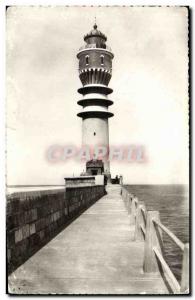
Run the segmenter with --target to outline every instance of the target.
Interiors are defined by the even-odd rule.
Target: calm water
[[[189,198],[188,193],[187,186],[181,185],[128,185],[127,187],[130,193],[133,193],[140,200],[144,201],[148,210],[158,210],[160,213],[160,218],[162,223],[166,226],[184,243],[189,242]],[[182,251],[166,236],[168,235],[163,234],[163,239],[165,248],[165,252],[166,260],[177,278],[180,282],[181,275]]]

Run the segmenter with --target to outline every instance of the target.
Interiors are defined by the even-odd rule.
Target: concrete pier
[[[36,293],[41,294],[47,293],[78,294],[164,294],[169,293],[160,274],[143,273],[144,245],[144,241],[134,241],[134,233],[135,229],[134,225],[130,225],[130,218],[125,208],[124,203],[120,194],[121,188],[119,185],[110,185],[106,187],[108,193],[87,210],[78,218],[14,272],[9,277],[9,292],[18,294],[32,294]]]

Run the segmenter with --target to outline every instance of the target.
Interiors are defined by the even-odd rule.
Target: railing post
[[[132,202],[134,197],[131,193],[130,195],[129,198],[129,212],[130,216],[132,212]]]
[[[128,216],[131,212],[131,194],[128,193],[127,196],[127,206]]]
[[[155,220],[160,221],[159,212],[157,211],[147,211],[146,220],[146,234],[145,238],[144,255],[144,264],[143,266],[144,272],[151,273],[155,273],[159,272],[158,264],[153,249],[154,247],[158,248],[159,251],[161,251],[160,243],[159,239],[161,239],[161,231],[155,227],[153,220]]]
[[[126,191],[124,187],[122,187],[121,192],[122,198],[125,203],[125,197],[126,193],[125,195]]]
[[[123,200],[126,208],[126,200],[127,192],[125,188],[123,191]]]
[[[128,214],[130,214],[131,210],[131,199],[132,195],[124,188],[123,187],[121,191],[123,201],[124,201],[125,208],[127,209]]]
[[[189,293],[189,243],[186,243],[184,246],[183,260],[182,264],[182,268],[181,285],[181,292],[184,293]]]
[[[133,197],[131,204],[131,208],[130,219],[130,224],[135,224],[135,220],[137,207],[138,203],[138,199],[137,197]]]
[[[143,226],[145,229],[145,225],[142,209],[146,210],[145,209],[145,205],[144,202],[140,201],[139,201],[136,212],[135,229],[135,240],[140,240],[140,241],[144,240],[144,233],[143,233],[140,225],[144,225]]]

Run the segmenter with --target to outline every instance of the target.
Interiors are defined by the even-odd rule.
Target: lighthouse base
[[[111,184],[112,182],[111,178],[111,174],[109,173],[104,173],[103,175],[105,176],[105,180],[107,184]]]
[[[110,183],[111,183],[111,174],[108,172],[104,171],[104,164],[102,160],[92,159],[86,163],[86,175],[91,176],[104,175],[104,179],[105,184]]]

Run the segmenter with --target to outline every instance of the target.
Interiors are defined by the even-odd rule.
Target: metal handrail
[[[166,227],[160,222],[156,221],[158,220],[153,219],[153,222],[157,225],[171,238],[182,251],[184,251],[184,243],[179,240],[174,233],[173,233]]]
[[[155,272],[157,267],[155,263],[152,263],[153,258],[152,257],[156,256],[156,258],[162,266],[164,274],[169,277],[170,287],[174,293],[185,293],[189,292],[189,244],[185,244],[173,233],[165,226],[160,222],[159,211],[147,211],[144,204],[140,203],[138,198],[131,194],[127,194],[133,196],[133,199],[127,197],[127,201],[131,202],[131,206],[133,209],[130,214],[135,218],[135,240],[143,237],[144,235],[145,241],[144,272]],[[161,235],[162,234],[158,235],[155,229],[158,229],[155,227],[158,227],[169,236],[169,237],[183,252],[182,272],[181,281],[181,285],[180,285],[171,269],[167,263],[163,255],[158,249],[162,248],[161,247],[161,243],[159,239],[162,239]],[[153,222],[153,226],[149,225]],[[141,212],[141,219],[139,211]]]
[[[140,224],[140,227],[142,231],[144,234],[145,236],[146,234],[146,229],[142,226],[144,225]]]
[[[142,207],[140,208],[142,213],[145,225],[146,225],[146,209],[145,209]]]
[[[173,285],[173,287],[174,291],[179,293],[180,291],[180,285],[177,280],[167,263],[160,252],[155,246],[153,249],[153,250],[158,259],[163,267],[166,273],[169,277]]]

